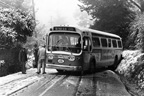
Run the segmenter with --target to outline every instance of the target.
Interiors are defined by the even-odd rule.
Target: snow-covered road
[[[82,76],[81,75],[65,73],[61,74],[57,73],[57,71],[53,69],[46,69],[47,74],[41,75],[43,74],[38,75],[37,73],[36,75],[36,69],[30,68],[32,69],[27,70],[27,74],[21,74],[21,72],[17,73],[2,77],[0,77],[0,96],[130,96],[130,95],[126,90],[124,86],[117,75],[113,72],[109,70],[104,71],[91,74],[86,74]]]

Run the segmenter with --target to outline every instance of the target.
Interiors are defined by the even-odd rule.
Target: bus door
[[[89,63],[91,55],[92,44],[90,38],[88,37],[84,37],[83,40],[83,67],[85,71],[88,67],[89,69]]]

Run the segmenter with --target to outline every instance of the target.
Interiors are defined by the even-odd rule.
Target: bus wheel
[[[61,70],[57,69],[57,70],[59,73],[63,73],[64,71],[65,70]]]
[[[90,73],[94,73],[95,71],[95,61],[93,60],[91,61],[90,62]]]

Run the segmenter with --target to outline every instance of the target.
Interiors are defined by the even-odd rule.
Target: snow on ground
[[[6,96],[11,94],[15,92],[28,86],[32,84],[41,79],[42,79],[42,77],[34,76],[32,77],[31,77],[24,79],[14,81],[9,83],[2,86],[0,86],[0,96]]]
[[[144,53],[140,53],[142,52],[139,50],[125,50],[127,51],[123,51],[123,55],[124,59],[121,62],[116,70],[120,75],[123,82],[126,86],[126,87],[129,91],[129,92],[133,94],[133,96],[144,96],[144,74],[143,76],[144,72]]]
[[[22,72],[20,72],[12,74],[6,76],[0,77],[0,96],[7,96],[13,93],[14,92],[15,92],[28,86],[29,85],[30,85],[42,79],[43,78],[45,77],[42,75],[38,75],[36,74],[37,70],[37,68],[31,68],[27,70],[26,73],[27,74],[22,74]],[[56,73],[57,71],[53,69],[46,68],[46,70],[45,68],[46,73]]]
[[[17,79],[24,78],[25,76],[25,78],[36,73],[33,72],[36,72],[36,69],[30,68],[32,69],[27,70],[27,74],[22,74],[22,72],[20,72],[12,74],[6,76],[0,77],[0,86],[1,86],[12,81]]]
[[[141,56],[144,55],[144,54],[143,54],[142,54],[140,50],[134,50],[136,51],[132,50],[126,50],[125,52],[124,50],[122,54],[124,58],[119,65],[117,69],[117,70],[119,73],[124,75],[125,76],[131,77],[129,76],[131,76],[131,72],[135,71],[135,65],[136,67],[139,62],[139,58],[141,58]]]
[[[0,96],[5,96],[9,95],[18,90],[26,87],[31,84],[32,84],[37,81],[43,78],[44,77],[40,77],[36,75],[36,73],[37,69],[32,68],[27,70],[27,74],[23,74],[20,72],[13,74],[8,75],[6,76],[0,77]]]

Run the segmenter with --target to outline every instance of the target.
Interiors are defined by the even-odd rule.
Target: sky
[[[77,7],[78,1],[79,0],[36,0],[34,1],[35,3],[36,18],[40,24],[44,24],[47,28],[48,27],[61,24],[70,25],[78,26],[77,25],[77,20],[75,20],[74,15],[74,13],[76,10],[80,12],[80,10],[78,6]]]

